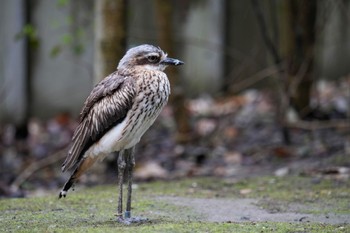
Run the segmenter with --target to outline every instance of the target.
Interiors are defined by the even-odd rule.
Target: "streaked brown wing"
[[[70,169],[80,162],[82,157],[89,147],[99,140],[105,133],[118,124],[123,121],[132,106],[135,94],[134,80],[130,78],[120,76],[115,72],[97,84],[85,102],[83,109],[80,115],[80,123],[74,133],[71,146],[66,159],[62,166],[62,172]]]

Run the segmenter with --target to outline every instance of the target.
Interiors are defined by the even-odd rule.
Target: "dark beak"
[[[161,60],[161,64],[170,65],[176,65],[174,66],[182,65],[185,63],[177,59],[171,58],[167,58],[165,59],[162,61]]]

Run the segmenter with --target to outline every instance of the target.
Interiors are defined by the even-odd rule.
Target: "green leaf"
[[[73,40],[73,38],[71,34],[64,34],[61,39],[63,44],[65,45],[69,45],[72,44]]]
[[[69,1],[70,0],[57,0],[57,6],[60,7],[64,7],[68,5]]]
[[[85,33],[84,29],[81,27],[79,27],[76,31],[75,33],[77,37],[81,38],[84,37]]]
[[[22,29],[20,32],[15,35],[15,40],[17,40],[25,38],[29,41],[29,44],[31,48],[35,48],[39,47],[39,39],[36,28],[32,25],[30,24],[26,24]]]
[[[62,49],[60,45],[55,45],[50,51],[50,57],[51,57],[53,58],[58,56],[62,51]]]
[[[64,21],[66,21],[64,22],[68,25],[72,25],[74,21],[73,22],[73,17],[71,16],[66,16]]]
[[[83,45],[79,43],[80,44],[75,45],[73,48],[74,53],[77,55],[81,55],[85,50],[84,51],[84,46]]]
[[[36,30],[34,29],[33,25],[29,24],[26,24],[23,28],[23,33],[26,35],[31,35],[35,34]]]

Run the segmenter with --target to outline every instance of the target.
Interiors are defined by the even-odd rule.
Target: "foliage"
[[[70,0],[57,0],[57,6],[60,7],[65,7],[69,4]]]
[[[63,33],[59,38],[59,42],[51,48],[50,52],[50,56],[54,58],[58,56],[66,49],[70,51],[76,55],[80,55],[84,53],[85,49],[83,44],[83,40],[85,36],[85,31],[83,26],[79,26],[73,16],[67,15],[63,23],[59,22],[54,22],[54,27],[57,29],[61,27],[68,28],[70,32]],[[57,7],[63,9],[68,9],[70,2],[71,4],[70,0],[57,0]]]
[[[56,57],[62,53],[66,49],[72,52],[76,55],[80,55],[84,53],[85,49],[82,40],[86,37],[84,27],[75,25],[78,24],[74,21],[73,16],[67,15],[65,21],[64,19],[63,24],[60,22],[54,22],[51,26],[55,29],[62,27],[66,27],[70,29],[70,32],[63,33],[58,40],[59,42],[50,49],[50,55],[52,58]],[[40,44],[40,40],[37,28],[32,24],[28,22],[22,29],[15,37],[16,41],[17,40],[24,38],[28,39],[29,44],[30,48],[34,49],[38,48]],[[68,7],[70,2],[69,0],[57,0],[57,7],[63,9]]]
[[[50,51],[50,56],[52,57],[56,57],[61,54],[64,49],[68,49],[72,52],[77,55],[81,55],[85,50],[84,46],[81,41],[82,41],[82,39],[85,35],[84,29],[82,28],[78,28],[77,30],[71,33],[67,33],[63,34],[60,38],[60,42],[53,46]]]
[[[25,38],[28,39],[29,44],[30,48],[31,48],[35,49],[39,47],[40,41],[37,30],[35,26],[31,24],[26,24],[22,29],[15,37],[16,41],[17,40]]]

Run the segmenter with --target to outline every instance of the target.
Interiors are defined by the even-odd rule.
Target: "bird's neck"
[[[134,76],[136,74],[145,73],[162,72],[163,74],[163,69],[157,69],[151,68],[147,66],[133,66],[135,67],[125,68],[119,68],[117,71],[120,75],[125,76]]]
[[[137,69],[136,71],[135,69],[131,67],[129,68],[118,68],[117,72],[118,72],[119,75],[124,76],[132,76],[137,73]]]

